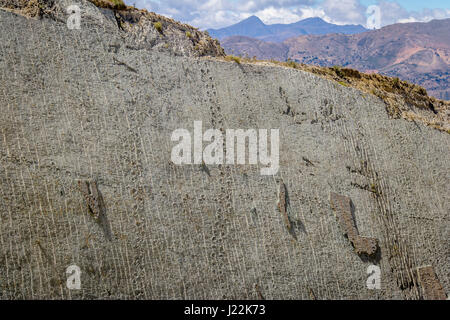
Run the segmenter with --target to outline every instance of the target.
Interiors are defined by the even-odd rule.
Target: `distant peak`
[[[248,17],[247,20],[261,20],[255,15],[251,15],[253,16]]]
[[[254,15],[251,16],[246,19],[242,21],[245,22],[243,21],[247,22],[253,22],[264,23],[261,20],[261,19]]]
[[[314,23],[327,24],[327,22],[321,18],[319,17],[309,17],[311,18],[307,18],[299,21],[299,22],[306,23]]]
[[[324,21],[322,18],[318,17],[309,17],[311,18],[307,18],[302,21]]]

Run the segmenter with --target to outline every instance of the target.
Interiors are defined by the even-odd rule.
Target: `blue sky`
[[[406,9],[409,10],[419,11],[426,8],[432,9],[437,8],[449,8],[449,1],[447,0],[398,0],[394,2],[396,2]],[[368,5],[372,5],[377,3],[377,1],[373,0],[364,0],[360,2],[362,3],[368,6]]]
[[[380,10],[380,27],[395,23],[418,22],[425,22],[434,19],[441,19],[450,18],[450,0],[445,0],[124,0],[128,4],[134,4],[139,8],[145,8],[150,11],[165,15],[180,21],[203,29],[210,28],[221,28],[238,22],[252,15],[257,15],[265,24],[282,23],[290,23],[310,17],[319,17],[330,23],[343,24],[360,24],[368,27],[368,19],[367,8],[371,5],[377,5]]]

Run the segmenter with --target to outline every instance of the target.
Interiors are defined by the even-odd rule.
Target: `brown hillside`
[[[286,57],[301,63],[332,67],[337,65],[355,69],[362,71],[382,74],[400,78],[414,83],[426,88],[429,94],[441,99],[450,100],[450,92],[448,85],[450,70],[450,19],[444,20],[435,20],[428,23],[416,23],[398,24],[387,26],[381,29],[353,35],[333,34],[315,36],[311,35],[302,36],[284,41],[285,51],[273,51],[274,44],[257,44],[258,50],[263,52],[256,52],[257,58],[272,59],[284,61]],[[223,41],[224,49],[231,54],[239,54],[252,56],[256,41],[234,37]],[[269,49],[263,51],[264,47]]]

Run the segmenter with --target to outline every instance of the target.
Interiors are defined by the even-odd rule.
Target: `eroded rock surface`
[[[118,28],[113,11],[98,8],[85,1],[72,0],[85,8],[80,30],[68,30],[64,15],[43,14],[38,20],[11,9],[0,11],[0,298],[57,298],[68,299],[109,298],[149,299],[391,299],[420,298],[420,285],[413,270],[422,265],[432,265],[445,292],[449,291],[448,253],[450,235],[448,179],[449,167],[449,134],[421,124],[388,117],[385,104],[377,98],[303,71],[270,66],[232,63],[202,58],[165,49],[144,32],[142,46],[132,46],[124,31]],[[259,165],[207,165],[208,175],[200,165],[174,165],[171,161],[172,131],[182,128],[192,132],[194,121],[202,121],[204,129],[280,129],[280,169],[276,176],[261,176]],[[357,207],[356,224],[361,235],[379,239],[382,290],[367,290],[367,269],[373,262],[362,259],[351,251],[329,203],[330,192],[349,196]],[[94,219],[77,181],[94,181],[102,196],[108,228]],[[280,178],[289,189],[289,216],[297,239],[289,234],[277,206]],[[67,267],[72,265],[81,267],[81,290],[69,290],[65,284]]]

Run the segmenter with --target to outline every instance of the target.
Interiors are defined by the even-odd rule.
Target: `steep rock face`
[[[242,56],[255,57],[266,60],[275,59],[275,58],[280,61],[286,61],[288,58],[287,53],[288,55],[289,48],[282,43],[268,42],[252,38],[241,36],[231,36],[220,41],[222,45],[228,54],[232,54],[238,56]]]
[[[106,0],[80,0],[76,1],[66,0],[33,0],[29,1],[17,0],[0,0],[0,8],[30,17],[44,18],[66,23],[70,14],[76,13],[67,11],[71,6],[77,5],[83,17],[81,24],[81,28],[96,28],[99,32],[118,35],[122,38],[123,45],[131,49],[138,50],[145,49],[192,57],[211,56],[219,57],[225,55],[224,51],[217,40],[213,39],[208,35],[191,26],[177,22],[169,18],[144,10],[139,10],[133,7],[114,6],[112,1]],[[116,8],[112,11],[109,7]]]
[[[388,117],[385,104],[377,98],[299,70],[259,65],[239,64],[181,55],[175,52],[129,46],[111,11],[101,11],[85,2],[74,0],[102,19],[84,17],[81,30],[68,30],[63,16],[32,19],[0,9],[0,200],[0,298],[79,298],[194,299],[225,298],[310,299],[419,298],[424,291],[415,272],[417,267],[431,264],[445,292],[449,292],[448,252],[450,235],[448,179],[449,135],[421,124]],[[193,132],[194,121],[202,121],[204,129],[280,129],[280,171],[274,176],[262,176],[258,165],[174,165],[171,161],[172,131],[183,128]],[[354,203],[344,217],[353,217],[359,236],[377,240],[378,252],[374,257],[359,256],[343,230],[330,203],[330,193],[348,197]],[[75,264],[81,268],[81,291],[66,288],[66,268]],[[381,290],[367,290],[367,269],[373,263],[381,268]]]

